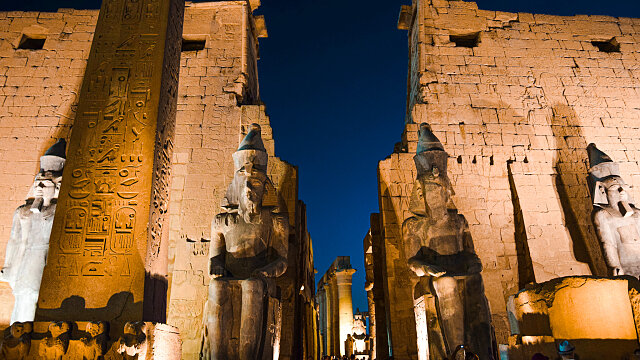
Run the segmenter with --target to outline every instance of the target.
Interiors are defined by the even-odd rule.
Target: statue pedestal
[[[442,338],[440,326],[438,319],[435,301],[435,297],[431,294],[427,293],[414,299],[414,310],[416,322],[418,357],[419,360],[441,360],[446,358],[446,352],[444,342]]]
[[[630,276],[603,278],[592,276],[572,276],[552,280],[532,286],[519,292],[514,297],[509,316],[512,320],[512,335],[510,339],[509,357],[518,358],[529,358],[538,351],[551,359],[556,357],[559,343],[567,339],[575,346],[577,355],[582,359],[627,359],[638,347],[638,331],[640,327],[640,281]]]
[[[267,294],[264,299],[263,314],[262,340],[259,349],[260,356],[259,359],[266,360],[278,359],[280,350],[281,325],[282,318],[281,313],[281,306],[279,290],[273,285],[271,289],[267,289]],[[240,349],[240,333],[242,314],[242,280],[226,280],[229,286],[228,291],[228,298],[231,303],[230,309],[232,312],[230,319],[230,324],[223,324],[223,330],[231,332],[226,349],[229,358],[239,358],[238,350]],[[205,348],[201,351],[204,353],[209,353],[208,342],[204,340]]]
[[[122,360],[126,359],[151,360],[181,360],[181,342],[178,329],[170,325],[147,322],[141,322],[127,323],[124,330],[124,335],[118,339],[108,339],[109,324],[103,323],[78,322],[43,322],[21,323],[21,336],[15,338],[11,331],[11,327],[4,330],[0,347],[0,359],[13,360],[37,360],[88,359],[94,360],[103,359]]]

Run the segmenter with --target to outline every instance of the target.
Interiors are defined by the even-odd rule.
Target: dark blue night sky
[[[299,167],[300,181],[300,198],[307,203],[308,224],[314,243],[315,265],[321,277],[336,256],[349,255],[356,272],[353,283],[354,308],[366,309],[362,241],[369,227],[369,213],[378,211],[376,163],[392,153],[394,143],[399,141],[403,129],[406,99],[407,57],[407,32],[395,29],[400,5],[410,4],[411,0],[262,0],[262,5],[255,13],[265,15],[270,38],[261,39],[259,70],[261,95],[270,116],[276,142],[276,155]],[[480,9],[565,15],[587,14],[619,16],[640,18],[640,1],[552,0],[536,1],[478,0]],[[3,0],[0,4],[0,11],[15,10],[55,11],[59,7],[84,8],[99,8],[100,0],[35,0],[18,2]]]

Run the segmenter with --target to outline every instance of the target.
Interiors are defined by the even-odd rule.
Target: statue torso
[[[22,257],[14,260],[11,272],[15,271],[14,275],[15,277],[12,286],[14,292],[24,289],[29,289],[38,291],[41,282],[42,274],[46,261],[49,245],[49,241],[55,213],[56,204],[52,204],[44,209],[39,213],[34,213],[30,211],[30,203],[20,206],[16,211],[17,215],[16,219],[20,222],[20,234],[21,238],[16,240],[25,244],[25,249]]]
[[[19,207],[16,211],[18,213],[18,217],[23,240],[26,241],[27,249],[45,247],[43,248],[48,249],[49,241],[55,213],[56,204],[52,204],[45,208],[44,207],[40,213],[34,213],[30,211],[30,204],[26,204]]]
[[[416,257],[427,263],[439,266],[451,275],[457,274],[458,275],[466,274],[468,265],[478,257],[471,254],[468,249],[465,249],[464,238],[464,233],[466,229],[466,223],[463,216],[454,211],[450,211],[446,217],[442,218],[438,221],[434,221],[424,216],[417,216],[407,219],[404,231],[409,234],[414,234],[409,238],[405,238],[405,241],[412,241],[417,243],[408,245],[408,257]]]
[[[234,277],[241,278],[246,278],[250,276],[253,271],[270,263],[272,255],[270,250],[273,227],[272,219],[272,215],[268,209],[262,209],[259,217],[251,222],[247,222],[244,218],[236,213],[227,213],[217,215],[223,218],[219,220],[218,230],[224,236],[226,249],[225,260],[225,267]]]
[[[464,229],[461,215],[455,214],[450,214],[447,218],[432,224],[428,224],[425,230],[426,246],[430,249],[441,255],[452,255],[464,251],[463,237],[462,237]]]

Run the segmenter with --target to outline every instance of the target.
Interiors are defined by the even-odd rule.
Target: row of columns
[[[351,267],[348,255],[337,258],[320,280],[316,297],[319,309],[319,326],[321,350],[322,355],[341,356],[346,354],[345,342],[353,327],[352,276],[356,270]]]

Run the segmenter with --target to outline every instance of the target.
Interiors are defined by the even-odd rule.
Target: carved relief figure
[[[613,275],[631,275],[635,277],[640,276],[640,211],[635,207],[630,188],[621,177],[618,165],[612,161],[610,157],[600,150],[593,144],[589,144],[587,148],[589,156],[590,167],[589,172],[589,181],[593,200],[594,210],[593,220],[604,251],[605,260]]]
[[[148,347],[149,345],[147,335],[148,325],[144,322],[126,322],[124,329],[124,333],[115,346],[117,353],[124,354],[126,359],[134,359],[138,358],[142,359],[146,358],[146,354],[148,353]]]
[[[4,339],[0,348],[0,359],[10,359],[21,360],[26,358],[29,352],[31,344],[31,335],[33,328],[33,324],[30,322],[15,322],[11,325],[9,334]]]
[[[257,359],[268,331],[264,314],[267,298],[275,293],[275,279],[283,274],[287,268],[288,238],[289,225],[286,213],[281,211],[275,189],[267,174],[267,164],[268,156],[262,142],[260,125],[252,124],[248,133],[233,156],[235,173],[222,204],[223,211],[216,216],[212,225],[212,240],[210,248],[210,276],[209,297],[205,318],[205,332],[208,337],[206,347],[211,359],[228,359],[236,356],[231,355],[237,350],[239,359]],[[231,330],[239,324],[240,332],[236,350],[230,349]],[[241,296],[233,295],[233,287],[239,285]],[[235,306],[240,307],[240,311],[232,311]],[[263,344],[267,347],[275,344]]]
[[[37,175],[24,205],[18,207],[14,214],[11,235],[7,246],[4,266],[0,272],[0,281],[5,281],[10,284],[15,299],[15,303],[10,322],[25,322],[34,320],[40,285],[49,247],[49,241],[61,180],[62,172],[65,162],[65,153],[66,143],[64,139],[59,139],[40,159],[40,171]]]
[[[457,210],[451,199],[452,190],[447,173],[447,163],[448,155],[427,124],[423,122],[420,126],[417,154],[414,159],[417,170],[417,179],[414,186],[410,207],[413,216],[405,220],[402,226],[404,244],[409,267],[421,279],[414,290],[414,299],[429,293],[435,298],[440,338],[444,340],[444,349],[439,349],[440,354],[450,356],[458,345],[463,345],[483,359],[494,359],[493,337],[488,303],[484,294],[484,287],[481,275],[482,264],[475,252],[473,243],[466,219]],[[437,342],[430,334],[428,342]]]
[[[85,329],[89,336],[81,340],[84,347],[83,356],[83,360],[103,359],[103,357],[106,353],[109,336],[108,335],[108,323],[102,321],[88,322]]]
[[[49,360],[61,360],[67,352],[69,346],[71,326],[68,322],[60,321],[56,322],[51,322],[48,328],[49,332],[45,338],[40,344],[39,351],[39,358]]]

